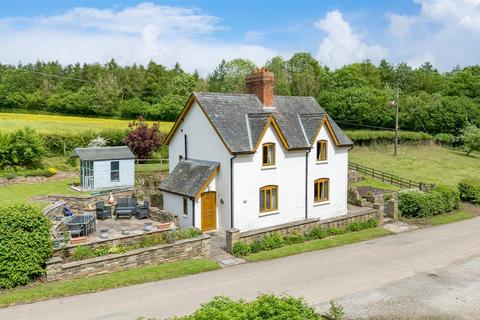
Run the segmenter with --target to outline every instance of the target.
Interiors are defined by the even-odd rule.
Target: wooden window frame
[[[263,208],[261,207],[261,202],[259,201],[259,209],[261,214],[279,210],[278,209],[279,195],[278,186],[276,185],[268,185],[259,189],[259,195],[260,197],[260,193],[263,197]],[[267,208],[266,206],[267,202],[266,199],[267,195],[267,191],[270,191],[270,204],[271,208]],[[274,207],[273,205],[273,195],[272,190],[276,189],[276,202]]]
[[[184,216],[188,216],[188,200],[190,200],[186,197],[183,197],[183,214]]]
[[[263,144],[262,145],[262,166],[266,167],[271,166],[275,166],[276,164],[276,148],[275,143],[265,143]],[[264,162],[265,154],[265,146],[267,149],[267,154],[271,148],[272,150],[273,148],[272,156],[273,154],[273,158],[271,163],[266,163]]]
[[[326,140],[318,140],[317,143],[317,161],[324,161],[328,160],[328,141]],[[324,152],[322,152],[322,145],[323,147]]]
[[[330,179],[328,178],[321,178],[314,181],[314,203],[318,203],[327,202],[329,201],[330,185]],[[320,193],[321,187],[320,189],[320,184],[323,184],[323,190],[325,190],[325,184],[327,184],[327,188],[326,195],[324,193],[324,197],[322,198]],[[316,191],[315,189],[316,186]]]
[[[110,178],[111,178],[110,182],[120,182],[120,162],[119,160],[115,160],[110,162]],[[116,163],[118,164],[118,169],[114,170],[113,168],[113,164]],[[115,180],[114,177],[114,173],[116,173],[117,178]]]

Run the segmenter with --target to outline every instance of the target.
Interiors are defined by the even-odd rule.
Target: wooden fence
[[[364,175],[369,176],[375,179],[381,180],[383,182],[388,183],[392,185],[398,186],[401,188],[416,188],[423,191],[431,191],[436,185],[427,183],[413,181],[379,170],[355,163],[349,162],[349,168],[358,172]]]

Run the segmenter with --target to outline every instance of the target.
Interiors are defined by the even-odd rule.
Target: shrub
[[[352,130],[350,131],[346,131],[347,136],[357,145],[368,145],[376,143],[384,144],[385,143],[392,143],[395,135],[394,131],[386,131],[364,130]],[[419,142],[432,141],[434,138],[430,135],[422,132],[400,131],[398,137],[400,142],[407,142],[412,143]]]
[[[76,246],[73,252],[73,258],[76,260],[80,260],[92,258],[96,256],[94,250],[89,246]]]
[[[250,254],[251,250],[250,246],[246,243],[242,241],[238,241],[240,242],[236,242],[233,247],[233,253],[235,256],[242,257],[247,255]]]
[[[147,123],[142,116],[138,120],[133,122],[129,124],[130,130],[126,137],[125,136],[124,142],[134,154],[136,158],[141,159],[145,159],[149,158],[154,151],[160,147],[162,141],[162,137],[157,123],[153,124],[150,128]]]
[[[262,240],[262,250],[270,250],[278,248],[283,246],[284,245],[284,241],[281,235],[277,233],[273,233],[266,235]]]
[[[254,242],[250,244],[250,249],[251,253],[256,253],[261,251],[262,249],[262,242],[258,240],[255,240]]]
[[[286,245],[301,243],[305,241],[305,237],[297,230],[295,230],[291,235],[284,237],[284,241]]]
[[[442,195],[443,203],[443,210],[444,212],[448,212],[460,207],[459,206],[460,196],[458,190],[449,186],[443,185],[437,185],[432,191],[432,192],[436,192],[441,194]]]
[[[459,189],[460,197],[461,200],[472,203],[480,203],[480,180],[476,179],[467,179],[459,182],[458,189]]]
[[[420,217],[418,218],[433,216],[445,212],[445,202],[441,193],[439,192],[431,192],[427,193],[419,191],[408,191],[399,193],[399,209],[402,215],[406,217]]]
[[[378,226],[379,222],[378,220],[374,218],[369,218],[371,219],[368,219],[365,223],[368,229],[369,228],[374,228]]]
[[[452,134],[446,133],[439,133],[434,136],[434,138],[435,142],[444,145],[452,146],[457,142],[457,138]]]
[[[285,319],[300,320],[318,320],[322,319],[321,315],[315,312],[314,308],[310,307],[303,299],[284,295],[278,297],[271,294],[262,294],[254,300],[250,302],[245,302],[244,300],[236,301],[226,297],[216,297],[214,298],[191,315],[177,319],[190,320],[223,319],[235,320],[252,319],[262,319],[281,320]]]
[[[366,228],[366,225],[363,224],[359,222],[352,222],[354,223],[350,223],[346,228],[347,231],[349,232],[353,232],[362,230]]]
[[[166,235],[165,239],[167,243],[172,243],[178,240],[186,239],[196,237],[202,234],[202,233],[199,229],[192,227],[189,228],[173,230],[168,232]]]
[[[21,285],[24,285],[34,278],[41,276],[45,273],[44,269],[46,261],[51,255],[53,251],[53,245],[51,240],[50,225],[49,219],[35,206],[24,204],[18,204],[8,207],[0,208],[0,288],[10,288]]]
[[[332,227],[327,229],[327,234],[330,235],[338,235],[346,233],[348,231],[344,228],[336,227]]]
[[[308,238],[313,240],[316,239],[320,239],[324,238],[328,236],[327,231],[322,227],[317,227],[313,229],[312,229],[308,235]]]

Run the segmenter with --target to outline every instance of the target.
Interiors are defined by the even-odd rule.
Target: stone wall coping
[[[375,213],[378,211],[374,209],[370,209],[364,211],[342,215],[326,219],[314,218],[304,219],[282,224],[269,227],[240,232],[240,238],[251,237],[256,235],[278,231],[284,229],[318,222],[322,224],[324,223],[328,223],[337,221],[341,221],[347,219],[354,218],[358,216],[363,216],[369,214]]]
[[[114,260],[118,258],[133,256],[146,252],[154,251],[160,249],[162,249],[179,245],[186,243],[195,242],[206,240],[211,238],[211,236],[207,234],[203,234],[198,237],[180,240],[173,243],[162,244],[155,246],[130,250],[124,253],[110,254],[103,256],[80,260],[64,263],[61,268],[69,268],[101,262],[103,261]],[[54,257],[47,261],[47,265],[51,265],[61,263],[63,262],[63,259],[59,257]]]

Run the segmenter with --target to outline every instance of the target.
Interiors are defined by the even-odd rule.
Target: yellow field
[[[121,120],[97,118],[90,118],[70,116],[47,115],[33,114],[7,113],[0,113],[0,132],[10,132],[28,126],[44,133],[49,133],[62,132],[73,133],[92,130],[97,131],[108,129],[127,129],[128,125],[131,120]],[[162,133],[167,134],[173,125],[173,122],[160,122],[160,129]]]

